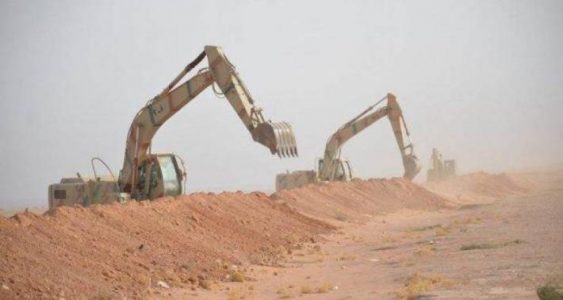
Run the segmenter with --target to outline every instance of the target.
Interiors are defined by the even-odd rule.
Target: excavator
[[[427,181],[432,182],[441,181],[456,175],[456,161],[451,159],[447,160],[442,160],[442,155],[437,148],[433,148],[431,158],[431,166],[433,167],[427,170]]]
[[[211,86],[216,95],[225,97],[231,105],[249,132],[253,140],[267,147],[271,153],[280,157],[290,157],[298,155],[295,137],[291,126],[285,122],[274,123],[265,119],[260,108],[255,103],[247,88],[233,65],[228,59],[221,48],[216,46],[205,46],[203,51],[191,62],[155,97],[148,101],[144,107],[136,114],[130,126],[127,136],[123,165],[117,179],[104,161],[96,157],[91,161],[94,174],[93,178],[82,177],[79,173],[74,178],[64,178],[57,184],[49,185],[49,207],[78,204],[86,206],[96,203],[105,203],[118,201],[154,199],[160,197],[181,195],[185,190],[186,174],[184,164],[180,157],[171,153],[156,154],[151,152],[152,139],[158,130],[164,123],[203,91]],[[181,84],[177,84],[207,56],[208,66],[201,69],[192,77]],[[95,166],[96,161],[102,163],[112,176],[98,176]]]
[[[351,180],[353,176],[351,167],[349,161],[340,158],[341,149],[346,142],[368,127],[384,117],[387,116],[390,122],[399,150],[401,154],[404,171],[403,177],[407,178],[411,180],[418,174],[421,168],[417,157],[414,152],[413,146],[410,140],[410,134],[403,117],[402,111],[396,99],[395,95],[388,93],[387,95],[352,119],[343,125],[334,133],[329,138],[325,148],[324,157],[318,160],[317,170],[311,170],[288,172],[276,175],[276,191],[300,187],[312,183],[330,181],[346,181]],[[386,105],[372,112],[377,106],[387,99]]]

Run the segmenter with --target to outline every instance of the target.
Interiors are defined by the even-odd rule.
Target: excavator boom
[[[220,93],[224,95],[231,105],[252,136],[253,140],[267,147],[271,153],[282,157],[287,156],[297,156],[297,151],[295,139],[291,126],[287,122],[275,123],[265,120],[259,107],[255,106],[254,101],[234,67],[229,61],[220,47],[212,46],[206,46],[200,55],[183,69],[180,73],[159,95],[149,101],[137,114],[129,130],[123,167],[120,173],[119,184],[122,191],[131,192],[139,180],[139,168],[141,163],[146,160],[149,154],[152,139],[160,126],[209,86],[215,84],[219,87]],[[208,67],[202,69],[194,76],[185,82],[174,88],[183,77],[200,63],[206,56],[208,60]]]
[[[389,120],[392,127],[399,150],[401,154],[404,169],[404,173],[403,177],[407,178],[411,180],[421,171],[421,165],[417,157],[414,152],[414,148],[412,143],[410,140],[410,134],[401,109],[394,95],[390,93],[387,95],[389,111]],[[408,142],[408,144],[404,143]]]

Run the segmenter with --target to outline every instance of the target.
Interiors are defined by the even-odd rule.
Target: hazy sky
[[[336,128],[391,91],[396,94],[409,126],[418,156],[426,166],[433,146],[439,147],[446,157],[456,158],[461,172],[480,170],[496,172],[563,162],[563,1],[203,1],[0,1],[0,136],[0,208],[47,205],[47,186],[76,173],[91,174],[89,163],[91,156],[102,156],[117,175],[121,168],[127,131],[136,112],[208,44],[221,45],[268,118],[293,124],[301,157],[281,160],[253,141],[230,105],[207,90],[164,125],[153,140],[153,152],[176,152],[188,162],[188,191],[273,189],[274,175],[285,170],[310,169],[323,152],[327,138]],[[384,177],[402,175],[400,158],[388,121],[383,120],[350,141],[342,150],[359,177]],[[417,180],[424,179],[424,169]]]

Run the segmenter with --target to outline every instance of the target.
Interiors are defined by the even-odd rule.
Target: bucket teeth
[[[290,148],[292,156],[296,157],[298,156],[297,145],[296,139],[290,124],[288,123],[286,123],[287,128],[288,130],[290,141]]]
[[[276,154],[280,157],[282,157],[281,152],[280,146],[280,142],[281,138],[280,131],[278,128],[278,126],[276,123],[272,123],[271,126],[272,126],[275,139],[275,154]]]
[[[298,156],[296,140],[291,125],[286,122],[280,122],[276,123],[270,122],[265,122],[259,124],[256,128],[251,131],[254,140],[269,148],[272,154],[278,155],[280,158],[285,157],[293,157]]]
[[[282,123],[286,137],[286,152],[287,150],[289,156],[298,156],[296,144],[296,140],[292,129],[290,124],[286,122]]]
[[[277,154],[281,157],[293,157],[297,156],[297,149],[295,137],[292,129],[290,125],[286,122],[282,122],[278,123],[273,123],[272,126],[274,130],[274,134],[276,139],[276,149]]]
[[[283,149],[287,157],[293,156],[292,155],[290,150],[291,146],[291,133],[288,129],[285,123],[281,123],[283,134],[284,139],[283,140],[283,145],[284,149]]]

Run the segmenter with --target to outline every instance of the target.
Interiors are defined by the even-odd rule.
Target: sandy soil
[[[324,299],[358,299],[401,298],[411,295],[423,295],[427,297],[533,298],[534,287],[548,280],[563,278],[562,240],[563,182],[559,173],[538,178],[530,174],[515,176],[478,174],[430,187],[431,191],[402,179],[358,181],[313,186],[269,196],[259,193],[194,194],[177,198],[120,205],[58,208],[43,215],[20,213],[11,218],[0,218],[0,298],[68,298],[159,298],[274,299],[298,297]]]
[[[0,216],[6,217],[7,218],[12,216],[18,213],[26,210],[35,214],[41,214],[45,213],[48,209],[47,205],[44,207],[33,207],[22,209],[9,209],[5,210],[0,208]]]
[[[398,299],[410,297],[421,299],[537,299],[535,288],[548,282],[563,283],[563,238],[561,234],[563,227],[563,176],[559,173],[552,176],[533,179],[528,176],[491,176],[480,174],[492,181],[528,183],[526,187],[518,185],[513,192],[503,189],[509,195],[492,202],[489,193],[498,194],[495,190],[479,189],[470,192],[484,196],[471,203],[466,202],[455,209],[441,209],[433,211],[408,210],[372,217],[367,223],[343,225],[337,232],[326,235],[326,240],[320,243],[310,243],[286,256],[281,267],[251,267],[246,274],[246,281],[241,283],[220,283],[207,290],[190,291],[171,289],[159,294],[152,294],[152,298],[218,299]],[[444,195],[458,197],[444,193],[452,188],[443,182]],[[486,204],[479,204],[483,199],[487,199]]]
[[[173,199],[95,206],[89,208],[73,207],[62,207],[41,216],[30,213],[20,213],[9,219],[0,218],[0,281],[7,289],[0,289],[0,299],[12,298],[67,297],[71,299],[93,295],[141,297],[146,290],[161,281],[180,287],[205,286],[208,279],[222,278],[229,273],[232,265],[252,264],[273,264],[278,256],[298,245],[334,228],[329,225],[298,214],[285,205],[275,203],[262,193],[223,193],[218,195],[198,194]]]
[[[543,174],[538,176],[542,176],[542,178],[532,177],[531,174],[508,175],[504,173],[498,174],[490,174],[483,172],[476,172],[474,173],[466,174],[449,178],[443,181],[426,183],[423,186],[429,190],[441,195],[453,203],[459,205],[477,203],[489,203],[508,196],[521,195],[539,188],[545,188],[545,182],[550,179]]]
[[[320,183],[292,190],[285,190],[272,195],[272,199],[285,203],[301,213],[326,222],[340,224],[335,221],[361,223],[369,220],[375,215],[379,215],[404,209],[433,210],[446,207],[452,207],[449,201],[433,192],[403,179],[395,178],[390,180],[384,179],[354,180],[350,182],[342,182]]]
[[[292,207],[288,203],[298,203],[292,199],[286,200],[261,193],[243,193],[199,194],[153,201],[131,202],[125,205],[116,204],[87,207],[61,207],[40,216],[27,211],[7,219],[0,216],[0,298],[71,298],[96,296],[103,297],[144,297],[164,282],[169,286],[188,289],[206,288],[214,281],[226,281],[252,264],[276,265],[281,255],[300,247],[304,242],[322,240],[319,235],[337,229],[332,225],[297,212],[298,206]],[[420,208],[427,206],[431,208],[440,207],[446,202],[439,197],[405,180],[394,179],[377,181],[361,181],[353,183],[357,203],[371,201],[382,203],[381,208],[390,211],[405,207]],[[324,196],[316,191],[301,190],[300,195],[304,200],[322,204]],[[425,200],[422,205],[416,200],[416,192],[409,197],[402,190],[418,191]],[[347,210],[358,215],[364,207]],[[403,205],[382,205],[402,200]],[[330,190],[336,188],[329,185],[322,188]]]

